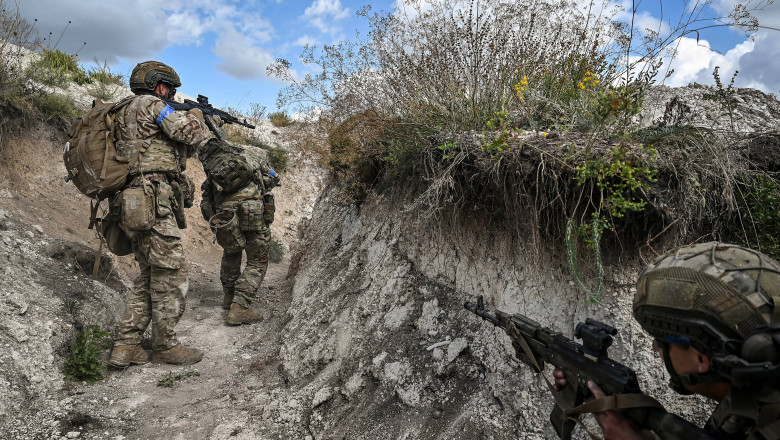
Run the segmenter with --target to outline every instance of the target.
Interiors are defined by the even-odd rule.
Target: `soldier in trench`
[[[660,355],[670,376],[670,387],[681,395],[699,394],[715,401],[718,405],[703,429],[717,439],[736,439],[759,440],[780,439],[780,284],[780,264],[760,252],[737,246],[713,242],[679,248],[661,257],[649,265],[640,273],[633,305],[634,316],[645,330],[654,338],[653,347]],[[607,410],[596,415],[606,440],[657,439],[654,432],[636,426],[619,411]],[[604,393],[594,382],[587,384],[595,399],[606,397]],[[560,371],[554,371],[557,389],[566,385],[565,375]],[[673,427],[664,427],[665,432],[675,432]]]
[[[151,322],[152,326],[152,347],[155,360],[165,363],[187,365],[200,361],[204,355],[201,350],[185,346],[179,342],[174,328],[183,315],[188,287],[188,271],[183,252],[177,217],[183,216],[184,203],[176,198],[176,189],[185,190],[189,185],[182,173],[187,159],[200,150],[211,136],[200,110],[176,111],[160,98],[173,98],[181,82],[177,73],[170,67],[155,60],[137,64],[130,76],[130,88],[136,96],[116,114],[116,155],[128,158],[139,157],[124,188],[108,200],[111,207],[121,207],[120,226],[129,238],[140,272],[127,299],[125,313],[117,320],[116,335],[109,365],[121,368],[134,364],[144,364],[150,360],[150,354],[140,346],[141,336]]]
[[[279,184],[279,176],[266,162],[252,171],[254,175],[245,186],[234,191],[227,191],[215,182],[208,173],[201,187],[202,198],[200,207],[202,214],[216,233],[216,239],[223,249],[220,268],[220,280],[223,290],[222,308],[228,310],[225,323],[229,325],[251,324],[259,322],[262,318],[249,307],[256,297],[267,270],[271,234],[269,226],[273,222],[275,209],[274,198],[270,191]],[[247,255],[245,267],[241,269],[243,254]]]

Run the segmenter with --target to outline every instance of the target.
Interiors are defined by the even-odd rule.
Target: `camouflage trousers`
[[[188,267],[184,257],[180,234],[173,214],[169,211],[162,211],[166,215],[159,216],[159,210],[154,225],[149,231],[138,231],[128,230],[123,226],[131,241],[134,255],[139,264],[140,272],[127,299],[125,312],[117,323],[115,345],[131,345],[140,343],[141,337],[151,321],[152,324],[152,345],[154,350],[163,350],[179,344],[174,328],[182,316],[185,309],[188,286]]]
[[[244,250],[232,253],[224,252],[221,261],[220,279],[224,290],[234,295],[233,301],[247,308],[256,297],[257,292],[262,283],[268,267],[268,257],[270,238],[270,230],[266,227],[259,231],[243,231],[246,241]],[[241,269],[242,258],[245,250],[247,262],[243,271]]]

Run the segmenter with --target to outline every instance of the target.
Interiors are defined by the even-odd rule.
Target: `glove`
[[[212,116],[212,117],[217,127],[221,127],[224,125],[224,121],[218,116],[216,115]]]
[[[192,115],[193,116],[199,120],[205,123],[202,111],[200,109],[196,108],[191,108],[187,113],[188,115]]]

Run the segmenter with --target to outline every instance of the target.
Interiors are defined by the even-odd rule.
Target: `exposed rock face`
[[[777,122],[780,118],[780,103],[776,96],[753,89],[736,89],[719,91],[716,87],[697,84],[692,84],[687,87],[673,88],[665,86],[658,86],[651,89],[643,104],[643,109],[640,115],[640,122],[644,125],[658,124],[673,125],[692,125],[717,130],[721,132],[749,133],[774,132],[778,130]]]

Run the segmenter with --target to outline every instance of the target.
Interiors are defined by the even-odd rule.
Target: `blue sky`
[[[57,43],[57,48],[70,53],[76,52],[85,67],[94,66],[93,59],[107,62],[113,71],[127,75],[138,62],[154,59],[167,63],[178,71],[182,79],[181,92],[192,96],[206,94],[215,106],[248,109],[253,102],[265,105],[270,112],[276,109],[276,94],[285,84],[266,76],[265,67],[276,58],[296,59],[305,43],[320,45],[353,38],[356,30],[366,31],[366,22],[354,13],[367,2],[347,0],[313,0],[301,1],[279,0],[169,0],[162,2],[141,0],[16,0],[20,13],[31,21],[36,18],[40,34]],[[667,85],[680,86],[693,82],[712,84],[712,68],[721,65],[721,77],[727,82],[738,68],[737,86],[750,87],[777,94],[780,90],[780,31],[759,31],[754,41],[747,40],[742,32],[719,28],[701,33],[698,43],[693,34],[679,43],[674,75],[665,81]],[[639,14],[637,22],[646,27],[669,26],[668,19],[679,16],[681,0],[637,0]],[[763,25],[780,28],[780,4],[772,4],[757,15]],[[715,15],[729,10],[737,0],[715,0],[708,12]],[[374,10],[392,10],[400,0],[371,1]],[[614,0],[610,3],[631,7],[632,0]],[[303,66],[294,63],[293,68],[300,73],[306,73]],[[14,6],[14,0],[4,0],[7,6]]]

